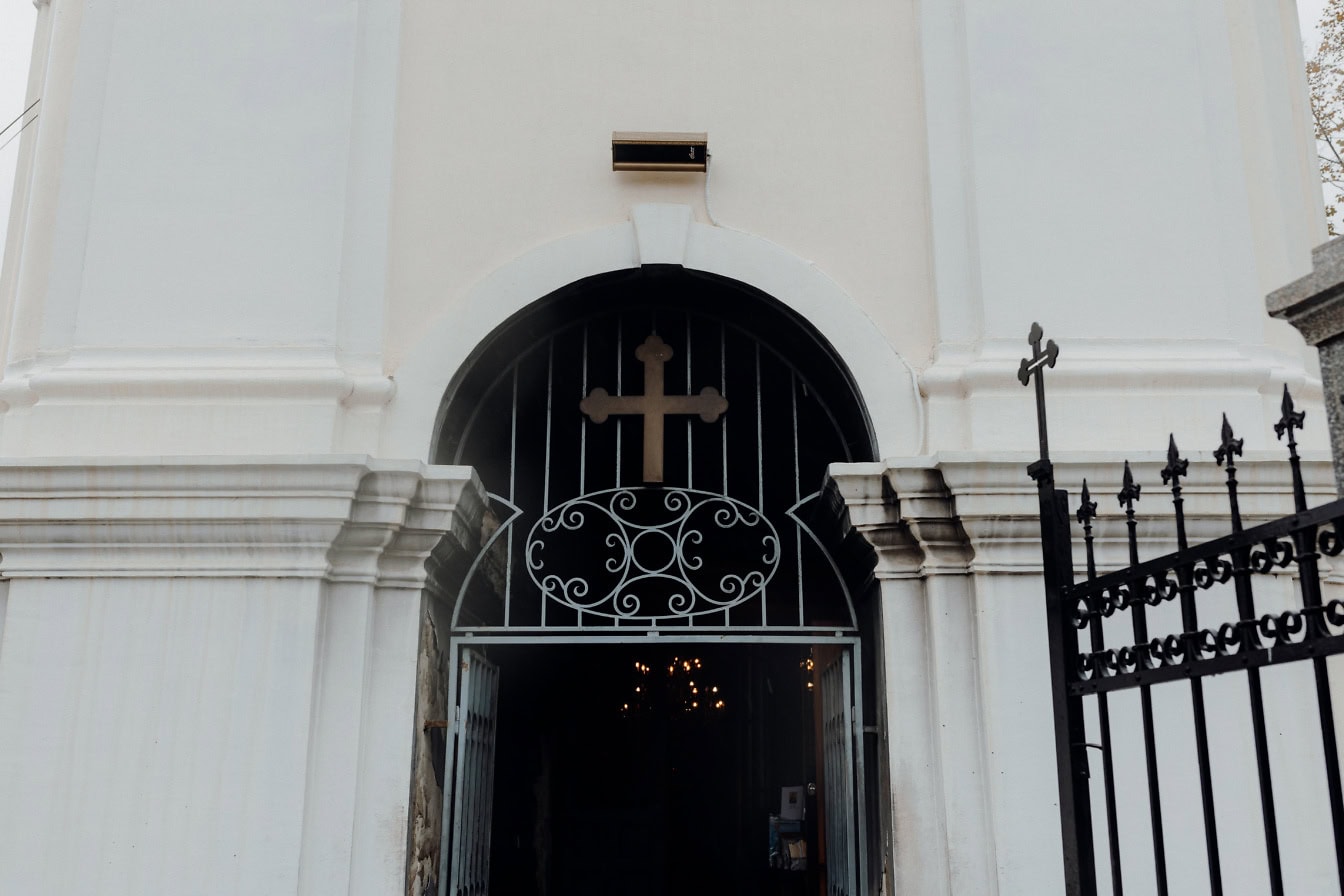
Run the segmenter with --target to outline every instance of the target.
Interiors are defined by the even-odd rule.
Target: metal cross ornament
[[[1054,340],[1047,340],[1043,351],[1041,347],[1043,331],[1038,323],[1033,322],[1028,339],[1033,350],[1031,358],[1022,358],[1018,372],[1018,378],[1023,386],[1027,386],[1034,376],[1037,411],[1040,460],[1048,460],[1048,441],[1043,376],[1043,368],[1056,366],[1059,350]]]
[[[580,410],[596,423],[602,423],[611,415],[643,415],[643,481],[647,483],[663,483],[664,437],[664,418],[668,415],[698,415],[704,422],[714,422],[728,409],[728,403],[714,387],[704,387],[698,395],[669,396],[664,394],[664,364],[673,357],[673,350],[654,332],[635,351],[636,358],[644,363],[644,395],[612,396],[605,389],[595,388],[580,403]]]

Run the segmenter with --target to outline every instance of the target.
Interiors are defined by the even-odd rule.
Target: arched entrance
[[[440,607],[449,633],[449,689],[459,707],[446,778],[442,893],[813,893],[824,879],[829,894],[853,894],[867,877],[862,730],[862,591],[872,563],[843,560],[827,526],[826,465],[874,459],[872,432],[851,377],[816,331],[771,299],[737,282],[676,267],[648,266],[584,280],[538,302],[499,327],[459,371],[445,397],[434,461],[475,466],[490,493],[494,517],[477,555],[461,563]]]

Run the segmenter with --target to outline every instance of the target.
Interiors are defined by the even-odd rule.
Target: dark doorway
[[[575,896],[693,894],[699,896],[816,893],[819,887],[817,802],[806,786],[817,781],[814,702],[817,698],[812,649],[805,645],[750,644],[736,645],[680,644],[654,647],[615,646],[495,647],[489,656],[501,671],[490,892],[502,896]],[[771,867],[771,816],[781,814],[782,790],[794,786],[807,817],[800,823],[782,823],[785,841],[803,839],[808,858],[791,869]]]
[[[489,487],[490,506],[478,553],[445,559],[443,579],[452,583],[450,631],[463,659],[474,654],[500,689],[452,746],[443,851],[448,892],[547,896],[619,894],[854,894],[865,877],[866,774],[861,737],[863,712],[858,646],[874,616],[858,608],[870,589],[875,555],[854,536],[825,474],[829,464],[876,458],[867,416],[848,370],[814,328],[780,303],[738,282],[679,268],[647,267],[590,278],[547,296],[499,327],[458,371],[447,391],[432,455],[436,463],[471,464]],[[786,787],[810,810],[805,820],[773,823]],[[718,692],[691,691],[688,660]],[[658,686],[638,693],[639,675]],[[794,848],[781,860],[778,848],[787,838]]]

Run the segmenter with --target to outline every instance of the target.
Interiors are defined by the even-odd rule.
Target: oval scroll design
[[[554,507],[533,525],[526,540],[525,555],[528,574],[545,596],[577,610],[610,618],[651,620],[685,618],[730,609],[760,592],[776,573],[780,557],[780,539],[773,525],[756,508],[724,495],[689,489],[659,488],[625,488],[600,491],[574,498]]]

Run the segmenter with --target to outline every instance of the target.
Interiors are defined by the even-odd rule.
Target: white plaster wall
[[[33,76],[44,114],[24,136],[15,214],[20,226],[5,261],[5,374],[0,393],[8,412],[0,421],[0,446],[9,455],[175,452],[326,451],[369,442],[364,411],[392,393],[380,362],[400,3],[390,0],[275,5],[258,2],[161,4],[59,0],[42,10]],[[169,425],[177,415],[194,416],[185,427]]]
[[[1065,347],[1066,365],[1055,374],[1059,448],[1160,438],[1194,397],[1241,417],[1265,418],[1286,381],[1309,403],[1314,387],[1295,336],[1263,315],[1262,294],[1302,273],[1320,229],[1292,4],[1218,0],[1177,7],[1149,0],[1100,13],[1064,2],[683,4],[674,9],[651,3],[456,5],[417,0],[159,5],[58,0],[42,9],[34,71],[44,114],[21,142],[20,202],[0,288],[6,309],[0,452],[11,455],[388,451],[422,457],[426,444],[394,444],[383,409],[407,376],[427,333],[469,317],[472,331],[487,331],[503,318],[471,306],[479,287],[542,246],[619,225],[642,203],[672,203],[769,241],[835,283],[849,308],[820,326],[863,315],[898,356],[923,371],[929,435],[916,450],[997,450],[1032,438],[1012,375],[1032,318]],[[610,172],[612,129],[708,130],[713,163],[710,177]],[[571,261],[577,276],[609,270],[610,246]],[[1101,394],[1116,408],[1108,417],[1086,418]],[[463,354],[433,372],[444,383]]]
[[[611,172],[610,135],[613,130],[708,131],[712,158],[709,199],[717,221],[767,238],[816,264],[864,306],[898,350],[917,360],[928,358],[932,334],[918,43],[914,5],[867,2],[821,5],[802,2],[721,4],[696,0],[671,6],[642,0],[559,5],[535,0],[499,5],[456,5],[410,0],[405,4],[388,333],[388,364],[397,367],[427,320],[457,312],[467,287],[541,242],[622,221],[637,202],[673,202],[703,209],[704,177]]]
[[[1297,334],[1264,319],[1266,283],[1288,282],[1309,270],[1309,248],[1323,238],[1319,189],[1315,181],[1295,12],[1290,3],[1248,4],[1233,0],[1180,5],[1144,2],[1102,11],[1064,3],[963,1],[923,13],[932,215],[940,329],[937,361],[922,380],[930,402],[930,446],[934,451],[953,444],[988,450],[1032,440],[1030,415],[1017,412],[1011,373],[1025,350],[1026,326],[1037,319],[1065,352],[1052,384],[1056,447],[1084,450],[1103,444],[1135,444],[1176,427],[1192,401],[1239,416],[1259,439],[1285,381],[1307,402],[1318,393]]]
[[[76,892],[89,886],[106,893],[167,892],[186,880],[201,893],[297,892],[307,750],[318,601],[316,588],[277,580],[180,582],[136,579],[70,582],[57,579],[11,587],[0,676],[0,716],[6,720],[0,777],[6,823],[0,875],[8,892]]]

